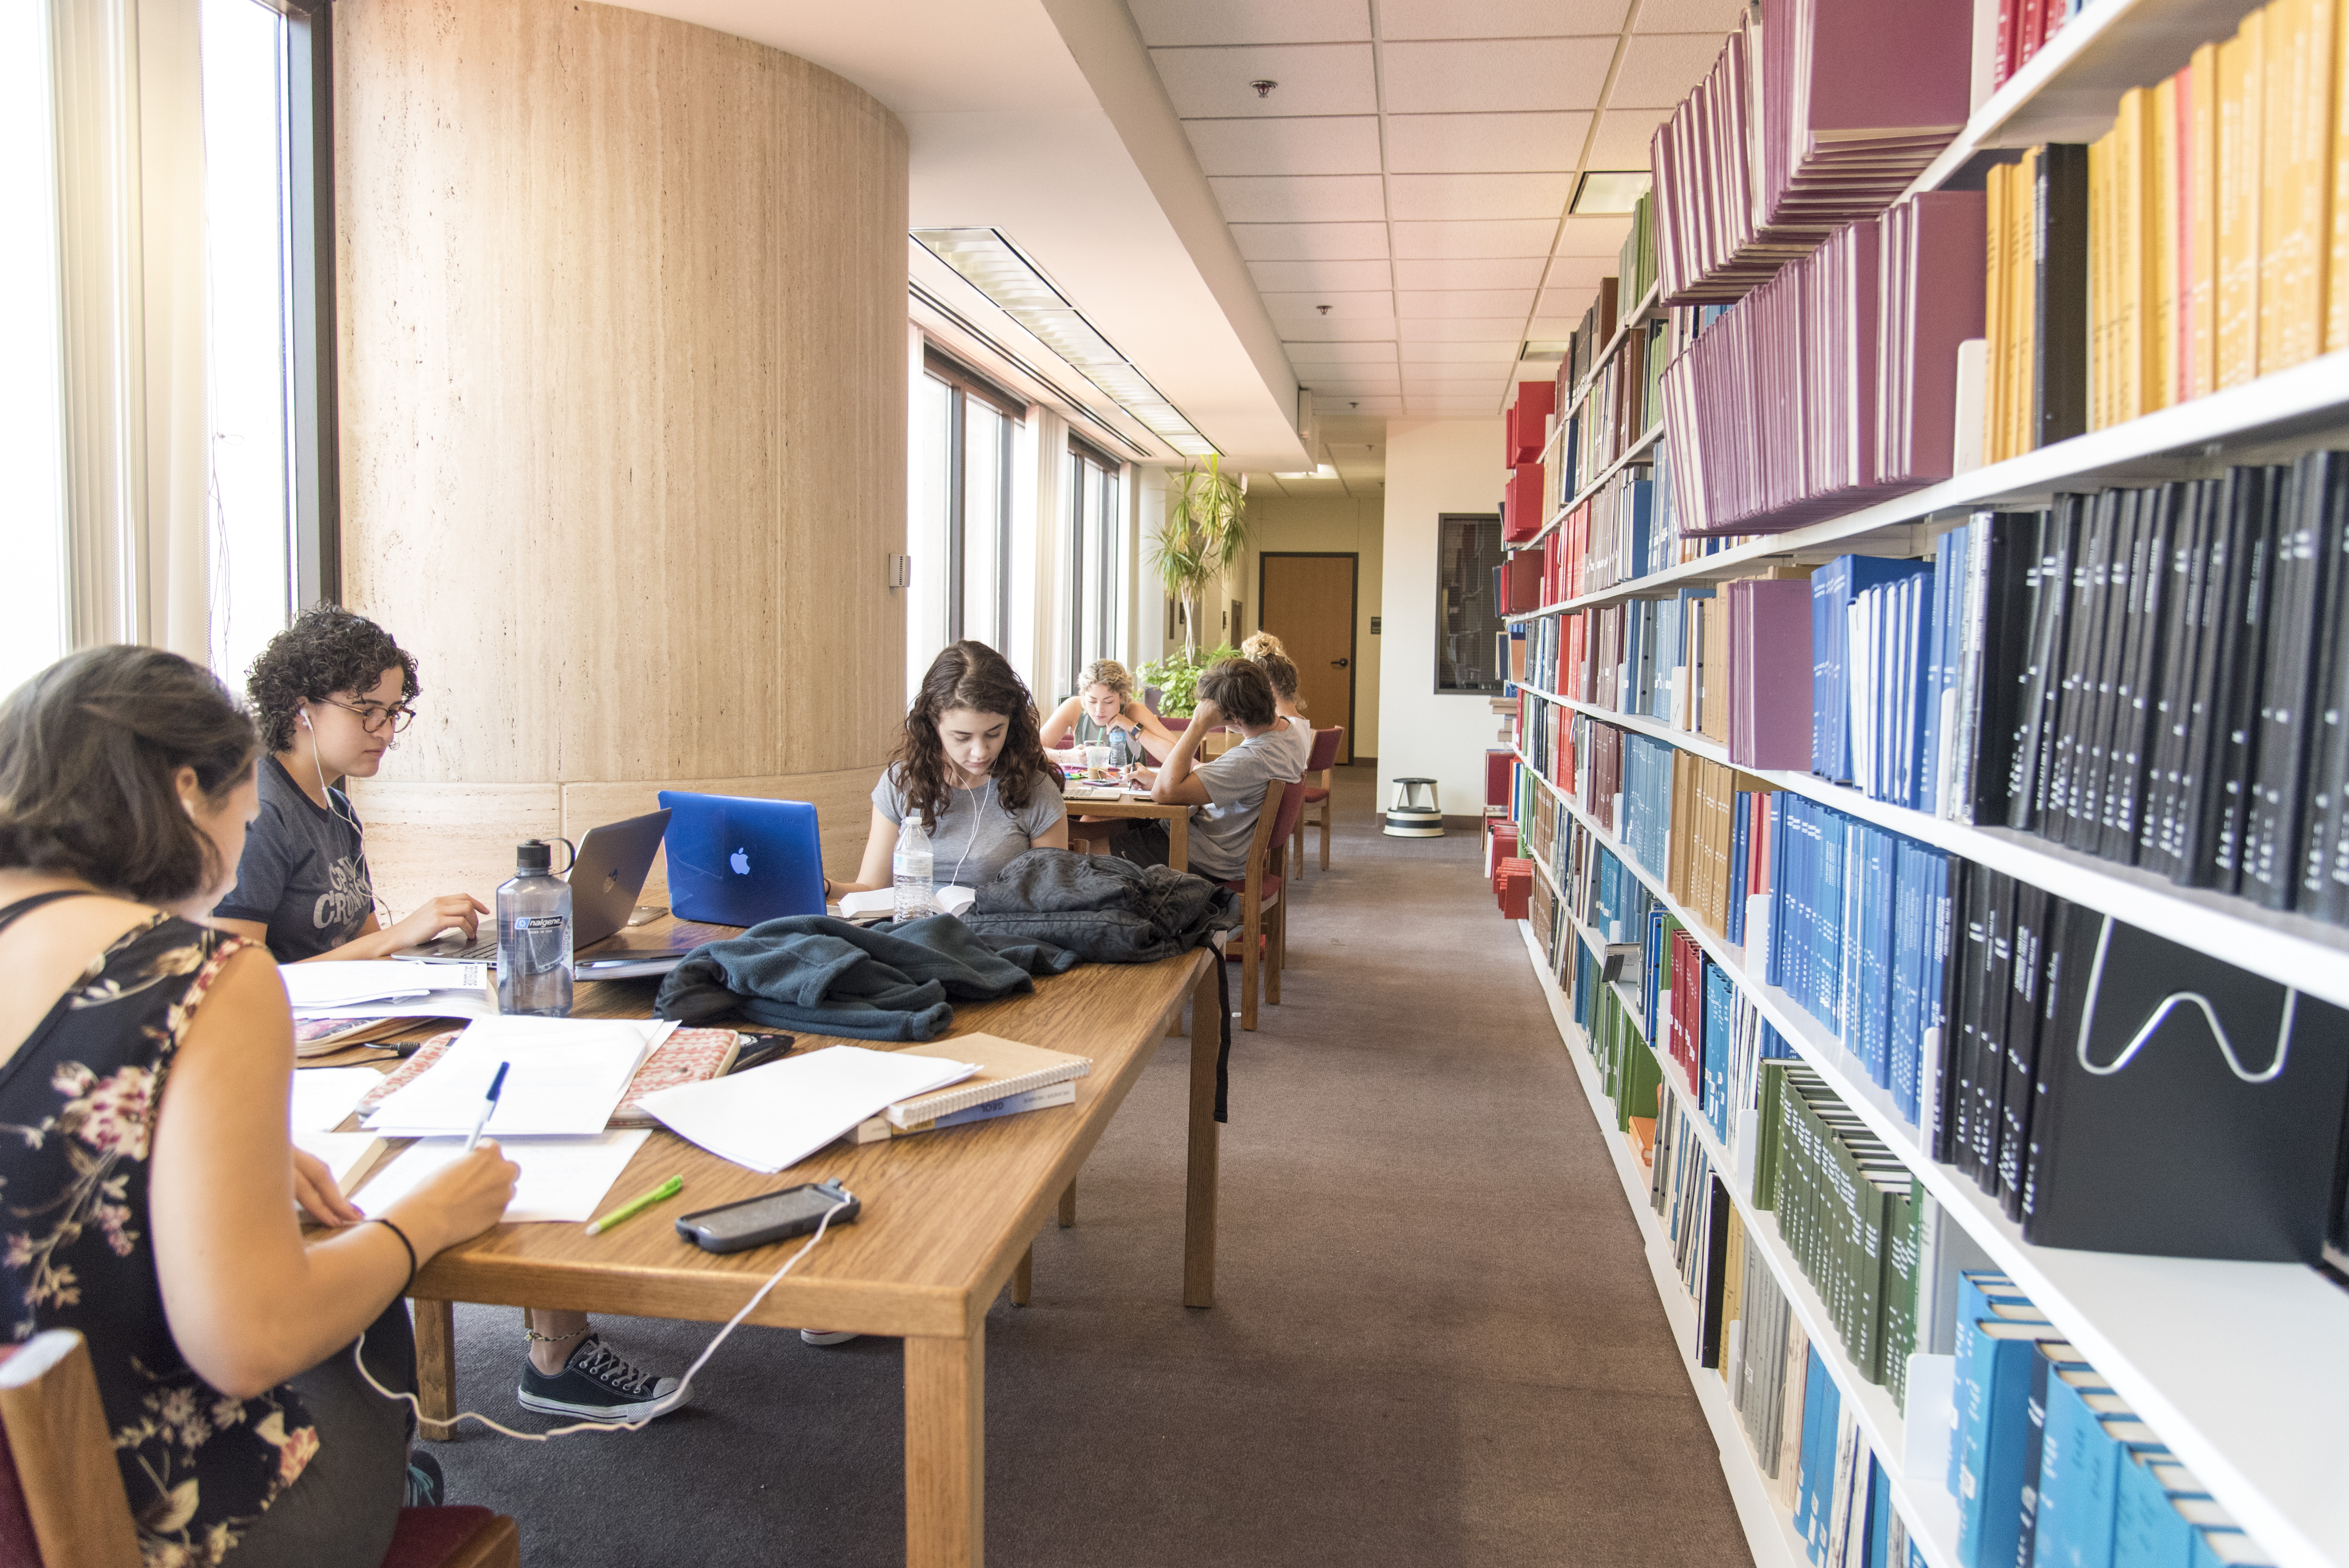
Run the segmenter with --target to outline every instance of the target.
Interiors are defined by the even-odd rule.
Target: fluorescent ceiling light
[[[1138,368],[1118,352],[1007,238],[993,228],[914,229],[911,236],[1136,419],[1185,459],[1216,456],[1218,449],[1154,388]]]
[[[1325,461],[1319,464],[1311,470],[1290,472],[1276,472],[1273,477],[1281,480],[1334,479],[1339,477],[1338,471],[1333,465]]]
[[[1582,174],[1568,211],[1575,215],[1628,214],[1633,211],[1640,197],[1647,193],[1651,178],[1648,170],[1622,171],[1592,171]]]

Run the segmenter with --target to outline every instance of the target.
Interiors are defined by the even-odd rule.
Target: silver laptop
[[[625,928],[641,893],[653,860],[662,845],[671,811],[664,810],[592,829],[582,840],[567,878],[573,892],[573,948],[577,959],[631,957],[615,942],[609,954],[592,955],[588,950],[611,940]],[[494,915],[483,922],[481,934],[471,941],[452,934],[394,955],[402,958],[434,962],[494,962],[497,948]]]

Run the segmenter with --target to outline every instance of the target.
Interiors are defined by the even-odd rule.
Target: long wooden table
[[[598,1238],[566,1223],[503,1224],[428,1262],[414,1282],[421,1404],[436,1422],[457,1410],[451,1303],[460,1301],[725,1322],[802,1243],[798,1238],[737,1254],[709,1254],[674,1233],[675,1215],[802,1182],[836,1177],[864,1202],[857,1222],[830,1231],[747,1320],[761,1325],[854,1331],[904,1338],[907,1563],[921,1568],[983,1562],[984,1322],[990,1305],[1016,1271],[1015,1298],[1024,1299],[1029,1247],[1164,1037],[1176,1030],[1185,995],[1193,1000],[1183,1302],[1202,1309],[1213,1304],[1219,1139],[1212,1109],[1221,1019],[1212,957],[1198,950],[1146,965],[1083,965],[1065,975],[1038,980],[1034,995],[956,1006],[955,1033],[985,1032],[1092,1058],[1074,1104],[862,1147],[833,1146],[773,1177],[758,1174],[657,1130],[613,1189],[616,1201],[682,1173],[684,1194]],[[655,983],[618,981],[581,985],[574,1016],[649,1016]],[[646,946],[695,936],[681,922],[671,931],[629,933]],[[797,1051],[864,1042],[801,1035]]]
[[[1169,834],[1168,865],[1177,872],[1186,871],[1190,806],[1161,803],[1145,798],[1122,797],[1099,799],[1071,799],[1066,803],[1071,818],[1094,817],[1119,819],[1160,819],[1168,821]]]

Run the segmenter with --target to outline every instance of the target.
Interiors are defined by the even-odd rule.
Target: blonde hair
[[[1298,707],[1299,671],[1295,664],[1280,651],[1267,649],[1250,653],[1247,657],[1264,670],[1277,696]]]
[[[1104,658],[1093,661],[1081,671],[1078,685],[1078,694],[1081,697],[1091,686],[1097,684],[1104,686],[1121,697],[1129,698],[1133,695],[1133,677],[1124,665],[1117,660]]]
[[[1254,659],[1268,654],[1288,656],[1285,645],[1279,636],[1266,631],[1260,630],[1246,637],[1239,649],[1243,655]]]

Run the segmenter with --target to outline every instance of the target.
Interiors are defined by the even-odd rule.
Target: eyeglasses
[[[351,705],[328,696],[319,699],[350,713],[358,717],[364,728],[373,732],[388,726],[392,734],[403,733],[411,725],[416,716],[415,710],[403,705],[388,707],[374,703]]]

